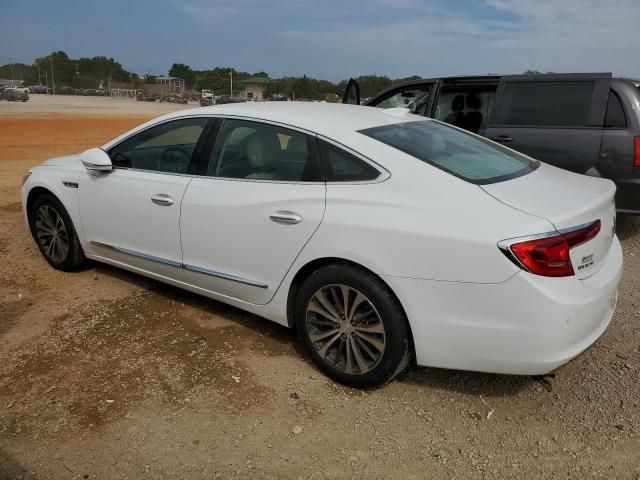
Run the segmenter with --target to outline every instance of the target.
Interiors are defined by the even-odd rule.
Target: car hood
[[[68,167],[80,166],[81,164],[79,155],[66,155],[68,156],[55,157],[47,160],[41,165],[45,166],[64,167],[70,168]]]

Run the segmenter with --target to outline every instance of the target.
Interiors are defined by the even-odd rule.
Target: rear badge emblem
[[[594,259],[594,254],[593,254],[586,256],[582,257],[581,264],[582,265],[578,266],[578,270],[581,270],[593,265],[594,262],[593,257]]]

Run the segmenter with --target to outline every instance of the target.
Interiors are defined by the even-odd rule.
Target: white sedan
[[[72,271],[87,259],[114,265],[240,308],[296,329],[314,361],[329,377],[349,385],[367,387],[391,380],[414,358],[418,365],[512,374],[544,374],[584,352],[605,330],[613,315],[622,268],[622,250],[615,233],[614,183],[606,180],[577,175],[539,162],[460,129],[403,111],[315,103],[249,103],[184,110],[155,119],[101,146],[79,154],[49,160],[27,173],[21,190],[26,223],[46,260],[55,268]]]

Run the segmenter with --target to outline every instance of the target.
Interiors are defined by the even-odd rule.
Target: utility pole
[[[55,94],[55,83],[54,76],[53,63],[53,59],[54,58],[50,57],[51,70],[52,78],[52,90],[54,96]]]
[[[38,71],[38,84],[41,85],[42,85],[41,78],[40,68],[39,63],[36,63]]]
[[[230,74],[231,81],[230,86],[230,98],[234,97],[233,96],[233,72],[231,69]]]
[[[13,64],[12,57],[9,57],[10,63],[11,79],[13,84],[14,77],[13,66]]]

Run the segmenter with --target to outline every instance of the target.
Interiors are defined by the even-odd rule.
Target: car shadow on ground
[[[640,234],[640,215],[620,214],[617,217],[617,223],[616,227],[618,236],[621,241],[634,237]]]
[[[204,314],[216,316],[245,328],[252,335],[256,333],[267,336],[278,345],[278,349],[284,353],[298,356],[313,367],[320,375],[324,375],[312,362],[302,344],[297,337],[296,331],[223,303],[108,265],[94,264],[96,274],[109,276],[134,285],[173,301],[179,302]],[[512,395],[537,382],[547,389],[551,390],[550,376],[540,377],[502,375],[415,366],[415,363],[394,380],[403,384],[451,391],[472,395]]]

